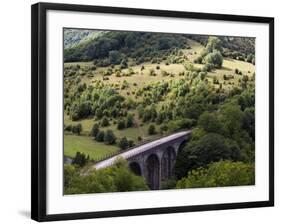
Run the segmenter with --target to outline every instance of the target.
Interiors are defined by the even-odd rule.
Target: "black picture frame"
[[[110,7],[68,4],[42,3],[32,4],[32,12],[31,23],[32,29],[31,34],[32,38],[31,57],[32,61],[31,70],[32,75],[31,92],[32,97],[31,114],[32,139],[31,168],[32,179],[31,182],[31,218],[37,221],[46,221],[78,219],[125,216],[155,214],[215,210],[262,207],[274,206],[274,18],[266,17],[260,17],[203,13],[187,12],[129,8]],[[46,108],[46,44],[46,12],[49,10],[57,10],[81,12],[108,13],[115,14],[170,17],[183,18],[200,19],[222,21],[249,22],[269,24],[269,120],[269,200],[263,201],[237,203],[215,204],[189,206],[165,207],[142,209],[121,210],[63,214],[58,214],[50,215],[46,214],[46,132]]]

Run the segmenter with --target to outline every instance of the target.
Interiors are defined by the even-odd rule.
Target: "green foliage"
[[[232,137],[240,131],[242,123],[243,115],[243,113],[238,105],[232,104],[226,104],[222,106],[221,111],[221,121],[223,125],[223,132],[225,136],[230,138]]]
[[[86,101],[81,103],[74,102],[70,108],[70,115],[72,120],[74,121],[78,120],[82,118],[88,117],[92,112],[91,103]]]
[[[218,51],[213,51],[215,52],[210,53],[205,56],[204,60],[206,64],[210,64],[214,65],[215,68],[221,68],[223,63],[223,58],[222,54]]]
[[[183,178],[177,182],[177,188],[188,188],[209,187],[213,187],[234,186],[253,185],[255,182],[255,170],[253,164],[248,164],[241,162],[222,161],[209,164],[207,168],[198,168],[189,172],[187,177]]]
[[[119,142],[119,147],[123,150],[129,147],[129,143],[126,137],[122,137]]]
[[[248,82],[249,78],[247,75],[243,75],[242,80],[244,82]]]
[[[110,145],[115,144],[116,140],[116,136],[114,134],[112,130],[107,130],[105,133],[104,139],[105,143],[110,144]]]
[[[191,141],[195,141],[200,139],[201,138],[205,135],[207,134],[205,130],[201,128],[194,128],[192,132],[191,139]]]
[[[134,124],[134,118],[132,114],[128,114],[126,120],[126,127],[128,128],[133,126]]]
[[[94,60],[99,59],[98,63],[100,66],[104,66],[107,64],[117,64],[123,58],[134,58],[138,63],[142,63],[144,60],[148,61],[152,58],[162,57],[164,53],[171,51],[177,47],[182,48],[187,41],[187,36],[181,35],[181,36],[174,34],[164,34],[137,32],[123,32],[114,31],[110,32],[106,32],[96,38],[90,40],[86,42],[81,43],[71,47],[64,50],[64,62],[76,61],[89,60]],[[121,67],[123,68],[128,67],[123,63],[121,62]]]
[[[122,56],[120,52],[116,50],[112,50],[114,51],[110,51],[109,54],[109,60],[111,64],[120,64],[121,60],[122,60]]]
[[[144,109],[142,117],[143,121],[144,122],[151,121],[155,121],[155,120],[157,117],[157,111],[154,105],[150,105],[152,106],[147,107]]]
[[[118,130],[122,130],[122,129],[126,128],[126,124],[124,119],[120,119],[117,123],[117,128]]]
[[[109,125],[109,121],[107,117],[104,116],[101,121],[101,126],[104,127],[108,126]]]
[[[123,59],[120,64],[120,68],[123,69],[127,68],[128,66],[127,61],[124,59]]]
[[[167,122],[166,125],[169,131],[173,132],[178,131],[182,129],[190,129],[195,123],[193,119],[183,118],[181,119],[175,119]]]
[[[204,72],[208,72],[212,71],[215,67],[215,65],[211,63],[208,63],[204,65],[202,69]]]
[[[248,163],[254,163],[255,147],[255,97],[253,66],[247,63],[254,59],[255,52],[250,49],[254,40],[250,41],[246,38],[210,37],[195,35],[180,35],[137,32],[107,32],[100,37],[83,44],[65,50],[65,60],[79,60],[79,63],[66,63],[64,74],[65,81],[64,92],[64,110],[67,123],[63,128],[68,136],[77,122],[83,123],[83,131],[80,136],[71,136],[89,138],[92,144],[97,144],[99,149],[104,149],[112,147],[126,149],[143,140],[147,141],[152,140],[163,134],[168,134],[181,130],[193,129],[192,135],[187,147],[182,150],[177,159],[176,166],[177,178],[186,176],[189,171],[201,167],[205,168],[209,163],[227,159],[234,161],[238,160]],[[225,61],[225,68],[221,69],[224,57],[234,58],[235,62]],[[200,42],[201,46],[194,44],[190,39]],[[164,184],[169,189],[173,184],[168,182]],[[110,125],[114,131],[102,128]],[[89,135],[96,139],[91,141]],[[159,131],[156,137],[156,126]],[[70,156],[74,156],[75,148]],[[96,124],[91,127],[93,120]],[[205,63],[200,65],[193,63]],[[233,75],[234,73],[242,76]],[[83,150],[82,145],[79,149]]]
[[[255,58],[256,57],[252,54],[249,54],[246,59],[247,62],[252,63],[254,64]]]
[[[82,167],[86,165],[86,164],[89,160],[89,156],[87,156],[83,153],[79,152],[78,151],[73,159],[72,163],[73,165],[77,165],[78,167]]]
[[[175,166],[175,173],[178,179],[184,177],[190,170],[205,166],[211,162],[215,162],[221,160],[235,160],[239,159],[240,155],[240,150],[238,146],[234,144],[230,145],[228,140],[221,135],[213,133],[208,133],[202,137],[198,140],[189,142],[185,148],[180,152],[177,158]]]
[[[72,133],[80,135],[80,134],[82,130],[82,126],[79,122],[77,125],[72,125]]]
[[[89,175],[79,175],[79,171],[70,165],[64,165],[64,194],[84,194],[91,193],[114,192],[139,191],[148,190],[148,187],[143,177],[137,176],[133,172],[129,170],[127,162],[123,160],[119,159],[114,166],[103,169],[97,170],[92,171]]]
[[[206,49],[208,53],[213,53],[211,52],[217,51],[221,52],[223,51],[222,46],[221,40],[219,38],[215,37],[209,37],[208,42],[206,48]]]
[[[252,139],[255,140],[255,108],[253,107],[249,107],[245,109],[244,114],[242,121],[242,128],[247,131],[247,132]]]
[[[152,125],[149,125],[148,129],[148,133],[149,135],[153,135],[156,134],[156,130],[155,125],[151,124]]]
[[[95,139],[97,140],[95,141],[102,142],[104,141],[105,134],[104,131],[99,131],[98,134],[97,134]]]
[[[152,76],[156,76],[155,70],[152,68],[149,70],[149,75]]]
[[[214,113],[216,112],[211,113],[207,111],[200,115],[198,122],[198,126],[202,128],[205,132],[213,132],[220,133],[223,127],[223,125],[219,119],[218,114]]]
[[[91,131],[91,135],[92,137],[96,137],[99,132],[99,126],[96,122],[92,127]]]

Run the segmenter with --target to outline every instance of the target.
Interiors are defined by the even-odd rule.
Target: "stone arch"
[[[171,146],[170,146],[166,148],[162,156],[161,161],[161,180],[165,180],[172,176],[173,172],[174,165],[176,160],[176,153],[175,149]]]
[[[185,140],[181,142],[178,148],[177,155],[178,155],[182,152],[184,147],[186,146],[187,142],[187,140]]]
[[[139,176],[143,175],[142,174],[142,172],[140,164],[137,162],[131,162],[129,165],[129,167],[133,173],[134,173]]]
[[[154,190],[159,189],[160,185],[160,162],[158,156],[154,154],[150,154],[146,160],[147,176],[148,186],[149,184],[150,189]]]

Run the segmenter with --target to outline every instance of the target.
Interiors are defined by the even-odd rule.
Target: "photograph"
[[[106,30],[70,27],[63,27],[63,116],[63,195],[107,193],[198,188],[211,188],[255,185],[255,65],[256,37],[229,36],[187,33],[170,33],[122,30]]]

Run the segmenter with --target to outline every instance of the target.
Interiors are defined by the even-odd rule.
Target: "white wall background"
[[[0,139],[0,223],[36,223],[29,218],[30,214],[30,5],[37,1],[9,0],[1,1],[0,14],[0,69]],[[95,220],[84,220],[61,222],[59,223],[83,223],[110,224],[114,223],[131,224],[150,223],[154,222],[161,223],[224,223],[232,224],[243,223],[279,223],[281,208],[280,190],[281,186],[281,168],[279,160],[281,155],[279,150],[281,146],[280,135],[281,122],[280,118],[281,110],[280,100],[281,94],[281,89],[276,87],[281,86],[280,71],[280,52],[280,41],[281,37],[280,28],[281,19],[280,8],[276,0],[251,1],[239,0],[232,1],[214,0],[201,0],[197,1],[177,0],[166,1],[162,0],[72,0],[59,0],[63,3],[71,3],[127,7],[146,8],[203,12],[265,16],[275,17],[275,87],[275,149],[276,173],[275,177],[276,183],[276,206],[272,208],[242,209],[236,210],[203,212],[129,217],[99,219]]]

